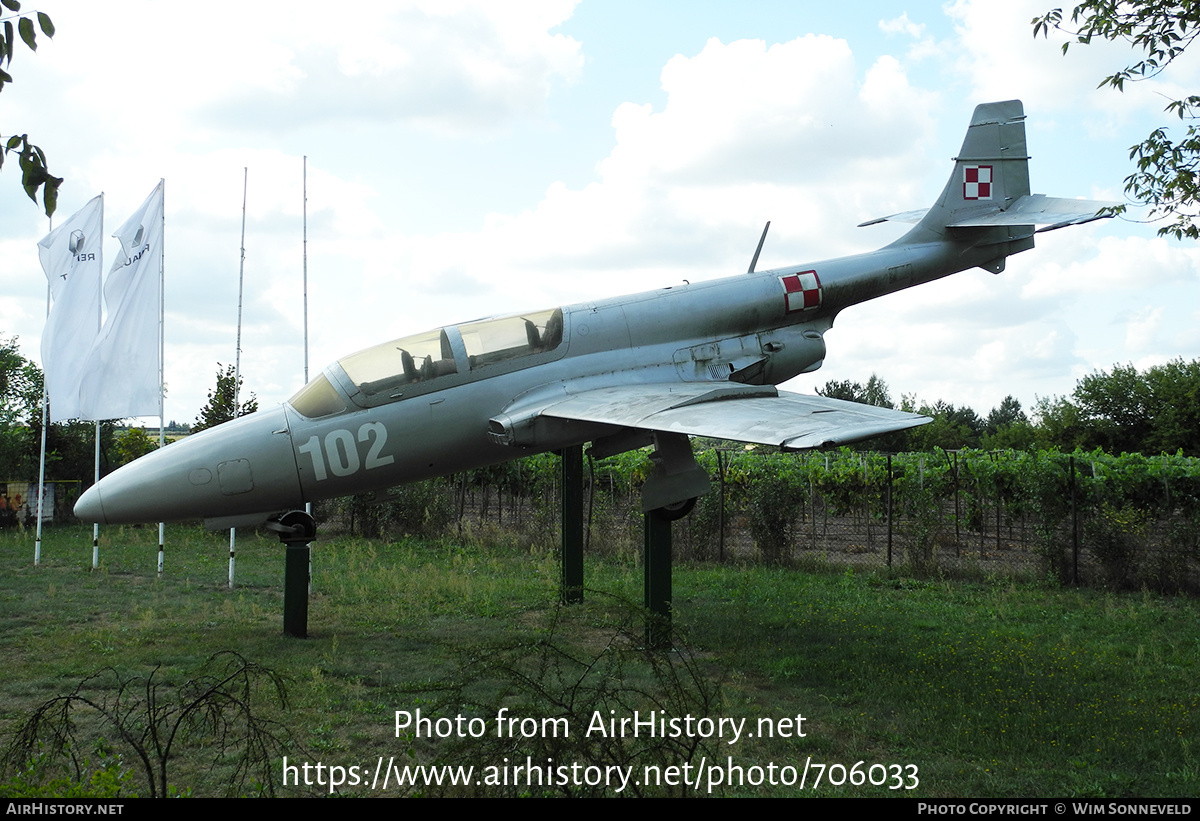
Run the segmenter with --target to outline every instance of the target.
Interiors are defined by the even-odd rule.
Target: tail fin
[[[996,219],[1015,203],[1029,196],[1030,190],[1023,104],[1018,100],[977,105],[951,175],[939,199],[926,211],[896,216],[918,224],[895,244],[910,244],[944,240],[963,242],[972,247],[997,245],[995,258],[981,266],[995,273],[1003,271],[1006,256],[1033,248],[1034,223],[1013,224],[1004,219],[999,223],[979,224],[981,219]]]
[[[1023,105],[1018,99],[977,105],[949,181],[938,200],[926,211],[907,212],[862,223],[868,225],[888,220],[916,223],[916,227],[895,243],[904,244],[942,240],[964,242],[973,247],[1004,244],[990,270],[1003,270],[1003,256],[1032,248],[1034,233],[1086,222],[1112,214],[1106,212],[1118,203],[1053,198],[1030,194],[1030,188]]]
[[[952,173],[941,196],[918,225],[940,234],[944,228],[962,220],[1006,210],[1019,199],[1030,194],[1030,187],[1023,104],[1018,100],[977,105]]]

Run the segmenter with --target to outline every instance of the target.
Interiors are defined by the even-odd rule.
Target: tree
[[[1112,452],[1139,452],[1151,454],[1181,450],[1192,456],[1200,454],[1200,359],[1189,362],[1177,359],[1164,365],[1154,366],[1141,374],[1133,365],[1114,366],[1111,373],[1101,371],[1080,379],[1073,394],[1081,418],[1088,427],[1086,445],[1090,447],[1102,447]]]
[[[1019,402],[1015,397],[1008,395],[998,406],[993,408],[985,421],[981,444],[985,449],[1007,449],[1022,450],[1032,447],[1036,439],[1036,430],[1030,423]]]
[[[1150,453],[1173,452],[1181,449],[1188,456],[1200,456],[1200,359],[1186,362],[1180,357],[1163,365],[1151,367],[1143,376],[1154,405],[1153,430],[1142,451]]]
[[[40,406],[41,374],[39,369],[20,354],[16,337],[0,339],[0,481],[30,478],[29,452],[32,439],[28,422]],[[36,468],[36,457],[31,465]]]
[[[149,435],[143,427],[131,427],[122,432],[116,439],[115,448],[116,466],[121,466],[133,461],[150,452],[157,449],[158,445]]]
[[[1084,377],[1077,383],[1073,396],[1082,418],[1091,428],[1088,445],[1101,447],[1112,453],[1141,451],[1152,428],[1151,416],[1154,406],[1145,381],[1132,364],[1124,366],[1114,366],[1111,373],[1100,371]]]
[[[825,397],[839,399],[888,408],[894,408],[886,382],[879,378],[876,374],[872,374],[865,385],[849,380],[838,381],[832,380],[827,382],[824,387],[817,390],[818,394]]]
[[[986,432],[993,434],[1001,427],[1020,423],[1024,423],[1028,421],[1019,401],[1014,397],[1008,394],[998,406],[992,409],[987,418],[985,424]]]
[[[940,399],[932,405],[925,403],[914,409],[915,399],[906,396],[901,409],[932,417],[934,422],[908,430],[908,448],[912,450],[931,451],[939,448],[947,450],[978,447],[984,423],[970,406],[957,407]]]
[[[47,168],[45,155],[41,148],[29,142],[27,134],[9,136],[0,155],[0,167],[8,154],[16,152],[22,175],[22,184],[28,196],[36,203],[38,189],[43,188],[43,204],[46,215],[50,216],[55,212],[58,189],[63,180],[51,175]],[[32,17],[19,15],[15,29],[11,18],[3,20],[3,26],[0,30],[0,92],[6,83],[13,82],[13,78],[4,68],[11,68],[16,34],[32,52],[37,49],[35,28]],[[45,36],[53,37],[55,29],[49,15],[36,11],[37,25]],[[19,12],[22,4],[17,0],[0,0],[0,5],[13,12]]]
[[[1072,8],[1070,30],[1062,25],[1062,9],[1055,9],[1031,21],[1035,36],[1048,34],[1051,27],[1075,36],[1075,43],[1087,45],[1096,37],[1111,41],[1126,40],[1145,57],[1104,78],[1098,86],[1123,91],[1125,82],[1155,78],[1184,53],[1200,33],[1200,3],[1195,0],[1140,0],[1131,3],[1114,0],[1087,0]],[[1159,235],[1200,239],[1200,127],[1191,124],[1180,137],[1173,137],[1166,127],[1154,130],[1144,141],[1130,148],[1130,159],[1135,161],[1137,170],[1125,179],[1125,193],[1151,207],[1150,216],[1174,220],[1158,230]],[[1200,118],[1200,94],[1170,101],[1164,111],[1188,122]],[[1072,44],[1070,40],[1062,45],[1064,55]]]
[[[6,339],[0,336],[0,424],[5,426],[26,423],[39,414],[42,386],[42,375],[40,369],[21,355],[16,337]]]
[[[41,369],[21,355],[15,337],[10,339],[0,338],[0,481],[11,480],[35,481],[37,477],[42,426],[41,407],[43,376]],[[85,486],[91,483],[94,472],[95,426],[93,422],[73,420],[50,425],[47,429],[46,451],[47,478],[78,480]],[[100,425],[102,471],[111,464],[110,454],[115,426],[109,421]]]
[[[1034,406],[1033,413],[1038,435],[1037,445],[1046,448],[1060,448],[1065,451],[1072,451],[1085,445],[1090,430],[1078,407],[1067,399],[1059,397],[1038,397]]]
[[[258,403],[255,394],[251,393],[249,399],[240,403],[235,413],[235,387],[240,388],[243,381],[240,376],[235,376],[235,366],[223,366],[218,362],[216,389],[208,391],[208,400],[192,427],[192,434],[257,411]]]

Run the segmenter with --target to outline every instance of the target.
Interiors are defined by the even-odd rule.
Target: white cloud
[[[1096,39],[1086,46],[1075,42],[1064,56],[1060,46],[1074,39],[1067,33],[1052,29],[1047,36],[1034,38],[1030,21],[1054,6],[1041,0],[957,0],[946,7],[946,12],[956,23],[957,69],[971,86],[971,97],[982,100],[1020,97],[1026,103],[1027,111],[1047,116],[1066,112],[1080,115],[1062,123],[1074,128],[1082,120],[1086,129],[1101,133],[1139,113],[1158,115],[1166,104],[1165,93],[1173,100],[1192,91],[1182,91],[1176,81],[1190,82],[1200,68],[1200,53],[1188,54],[1160,78],[1126,85],[1123,93],[1097,88],[1098,82],[1142,57],[1123,41],[1112,42]],[[1070,29],[1069,18],[1063,26]]]
[[[576,3],[557,0],[502,5],[485,2],[365,2],[341,9],[313,0],[286,4],[247,3],[226,19],[204,19],[193,6],[133,1],[115,13],[112,7],[68,1],[54,14],[58,27],[52,71],[70,82],[74,118],[85,112],[102,128],[126,127],[132,116],[149,115],[144,129],[128,136],[156,143],[169,133],[172,139],[216,140],[233,128],[273,132],[324,124],[343,126],[354,120],[420,124],[447,134],[506,126],[516,118],[542,115],[552,86],[576,81],[582,69],[581,43],[550,30],[569,18]],[[102,61],[96,58],[96,41],[106,42]]]
[[[923,37],[925,32],[926,26],[923,24],[918,24],[909,20],[907,12],[903,12],[899,17],[888,20],[881,20],[878,25],[881,31],[890,34],[904,34],[915,39]]]
[[[1125,345],[1132,352],[1143,352],[1151,346],[1161,327],[1163,316],[1163,307],[1146,307],[1139,310],[1131,317],[1126,326]]]
[[[1114,301],[1127,299],[1131,293],[1143,292],[1150,287],[1200,280],[1200,249],[1158,237],[1102,237],[1095,243],[1091,237],[1077,233],[1059,238],[1053,255],[1045,254],[1022,290],[1022,296],[1032,299],[1085,294],[1109,294]]]

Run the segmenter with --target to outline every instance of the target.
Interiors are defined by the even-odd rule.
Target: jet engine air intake
[[[763,373],[764,382],[755,384],[778,384],[797,375],[814,371],[820,368],[826,355],[826,345],[821,331],[808,326],[792,326],[761,334],[762,349],[769,354]]]
[[[824,360],[826,349],[821,331],[810,326],[792,326],[774,330],[764,334],[755,334],[711,342],[678,350],[673,357],[677,372],[687,381],[730,381],[753,385],[776,384],[798,374],[816,370]]]

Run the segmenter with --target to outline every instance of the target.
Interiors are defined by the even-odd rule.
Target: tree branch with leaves
[[[27,134],[8,136],[0,153],[0,168],[8,154],[16,153],[22,176],[22,185],[28,196],[37,204],[38,189],[42,189],[42,203],[47,216],[51,216],[56,209],[58,188],[64,180],[49,174],[44,151],[29,141]],[[0,29],[0,93],[6,84],[13,82],[13,77],[8,71],[11,67],[17,36],[32,52],[37,50],[36,34],[38,28],[47,37],[53,37],[55,28],[49,16],[41,12],[34,12],[30,14],[17,16],[15,28],[12,17],[3,20]],[[0,0],[0,6],[12,12],[20,13],[21,5],[17,0]],[[34,15],[38,23],[35,30]]]
[[[1031,21],[1034,36],[1047,36],[1052,28],[1074,37],[1062,45],[1064,55],[1073,44],[1087,45],[1097,38],[1111,41],[1126,40],[1145,57],[1104,78],[1097,86],[1123,91],[1126,83],[1154,79],[1185,53],[1200,34],[1200,0],[1121,2],[1117,0],[1088,0],[1072,8],[1069,24],[1063,24],[1063,9],[1054,9]],[[1129,149],[1137,170],[1125,179],[1125,191],[1132,199],[1150,206],[1150,219],[1168,219],[1172,221],[1158,230],[1159,236],[1200,239],[1200,126],[1194,124],[1200,117],[1200,94],[1170,101],[1164,111],[1190,123],[1179,136],[1166,127],[1156,129],[1144,140]]]

